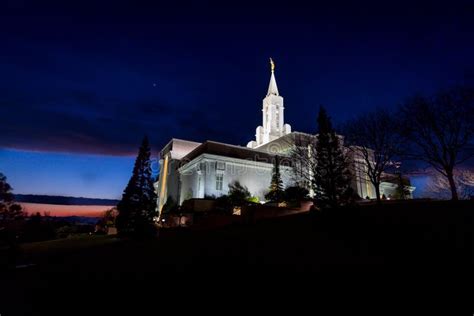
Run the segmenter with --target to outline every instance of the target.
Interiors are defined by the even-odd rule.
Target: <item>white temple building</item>
[[[291,131],[291,126],[284,121],[284,99],[279,93],[275,76],[275,65],[271,59],[271,75],[267,93],[262,102],[262,125],[256,128],[255,140],[250,141],[246,147],[211,141],[206,141],[202,143],[179,139],[171,139],[160,152],[160,174],[155,186],[158,197],[157,207],[160,212],[167,200],[171,198],[181,205],[183,201],[191,198],[218,197],[228,193],[228,185],[236,180],[248,188],[252,196],[258,197],[260,201],[265,201],[264,196],[268,191],[270,185],[275,156],[277,155],[288,160],[288,155],[295,143],[296,139],[313,138],[317,135]],[[368,179],[363,175],[354,177],[353,187],[360,197],[375,198],[375,189]],[[284,187],[295,185],[294,174],[290,165],[282,163],[280,170]],[[388,197],[395,193],[397,185],[383,181],[380,187],[381,193]],[[410,193],[415,189],[410,187]]]

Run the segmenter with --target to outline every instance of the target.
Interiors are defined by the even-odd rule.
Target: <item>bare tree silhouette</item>
[[[452,200],[459,200],[454,176],[456,167],[474,156],[473,144],[474,128],[474,88],[456,87],[438,93],[432,97],[416,96],[407,101],[401,108],[402,120],[404,125],[403,130],[409,147],[406,152],[407,156],[427,163],[448,180]]]
[[[474,196],[474,172],[466,168],[459,168],[454,171],[454,179],[456,186],[457,192],[460,199],[468,199]],[[439,198],[446,198],[451,196],[451,192],[449,183],[447,178],[440,173],[433,171],[434,174],[432,174],[427,184],[426,189],[428,193],[432,196]]]
[[[368,178],[375,188],[377,201],[380,202],[381,198],[380,193],[380,185],[382,181],[382,175],[388,168],[392,166],[397,156],[401,154],[403,147],[403,139],[399,133],[399,123],[392,113],[384,109],[376,109],[375,111],[367,113],[347,122],[343,128],[345,136],[345,144],[352,155],[354,166],[354,171],[357,177],[361,177]]]

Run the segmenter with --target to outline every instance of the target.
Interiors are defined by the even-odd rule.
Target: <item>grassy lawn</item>
[[[418,278],[423,275],[439,279],[443,277],[466,278],[472,272],[474,236],[474,203],[424,202],[411,201],[404,203],[388,203],[382,206],[370,205],[344,210],[336,210],[313,214],[302,214],[262,221],[254,225],[233,226],[210,231],[192,232],[185,230],[162,235],[157,240],[138,242],[122,241],[106,236],[86,236],[82,238],[28,244],[23,246],[23,252],[37,264],[33,267],[11,271],[1,284],[10,291],[4,296],[15,308],[11,314],[33,315],[41,311],[48,314],[53,307],[46,303],[52,298],[71,302],[77,299],[92,301],[117,300],[123,295],[143,293],[151,296],[150,302],[158,302],[167,295],[175,297],[203,295],[209,291],[223,294],[242,285],[250,292],[261,286],[267,291],[277,290],[281,282],[292,282],[292,291],[301,291],[305,284],[314,286],[323,280],[354,276],[382,278],[397,276]]]
[[[46,241],[39,242],[25,243],[20,246],[20,251],[28,255],[45,255],[53,253],[60,252],[74,251],[80,249],[100,246],[119,241],[116,237],[112,236],[102,235],[93,235],[83,234],[85,235],[76,236],[69,238]]]

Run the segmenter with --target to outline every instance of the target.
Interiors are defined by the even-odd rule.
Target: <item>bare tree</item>
[[[399,124],[396,118],[388,111],[384,109],[378,109],[374,111],[358,117],[347,122],[343,128],[345,136],[345,144],[353,156],[355,176],[360,177],[362,175],[372,183],[375,189],[377,201],[380,202],[381,198],[380,193],[380,185],[382,181],[382,175],[388,168],[392,166],[395,159],[401,153],[403,141],[399,133]]]
[[[316,160],[315,158],[317,154],[316,149],[317,137],[313,135],[294,133],[294,134],[290,141],[291,149],[289,156],[292,162],[293,178],[296,185],[308,189],[312,195],[316,190],[314,180],[314,175],[316,172]]]
[[[474,172],[466,168],[454,170],[454,179],[458,193],[460,199],[467,199],[471,198],[474,194]],[[426,189],[430,196],[441,198],[445,198],[451,195],[450,187],[447,178],[440,173],[434,171],[431,175],[427,184]]]
[[[439,93],[432,97],[417,96],[405,103],[401,109],[403,115],[404,130],[409,146],[408,156],[427,163],[448,180],[452,200],[458,200],[458,194],[454,175],[456,166],[473,157],[474,153],[472,146],[474,131],[474,89],[458,87]]]

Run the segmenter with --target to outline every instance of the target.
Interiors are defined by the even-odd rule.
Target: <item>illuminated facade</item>
[[[158,197],[158,208],[160,212],[166,202],[170,199],[179,204],[188,199],[193,198],[218,197],[228,193],[228,185],[236,180],[247,187],[252,195],[262,201],[270,185],[275,156],[279,156],[282,163],[280,167],[284,187],[295,184],[295,179],[288,156],[292,148],[297,145],[296,139],[303,139],[310,143],[314,143],[315,135],[298,132],[291,132],[291,126],[284,123],[284,113],[283,98],[279,93],[274,72],[275,66],[271,60],[271,75],[267,95],[263,100],[262,113],[262,126],[258,126],[256,130],[256,139],[248,143],[246,147],[208,141],[201,143],[177,139],[173,139],[160,151],[160,174],[155,186]],[[361,198],[375,198],[375,189],[360,168],[355,168],[353,172],[354,178],[352,186]],[[380,187],[381,193],[387,197],[395,195],[396,185],[389,182],[382,182]],[[353,164],[362,163],[354,158]],[[415,189],[409,186],[410,194]]]

